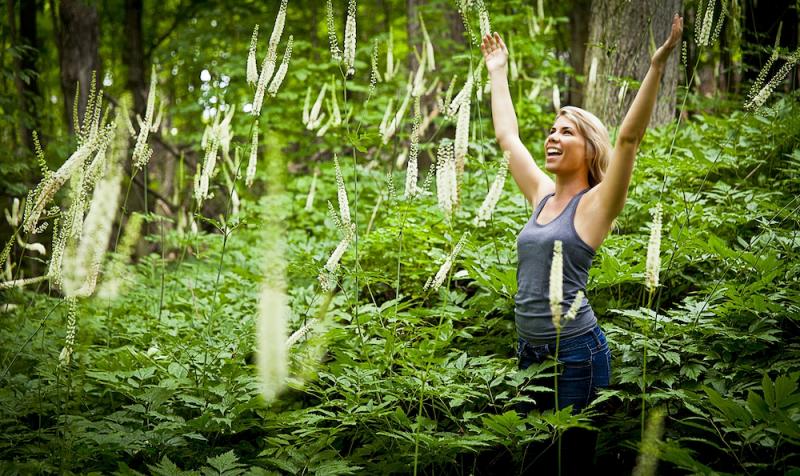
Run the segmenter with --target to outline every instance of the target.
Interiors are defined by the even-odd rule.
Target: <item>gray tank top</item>
[[[588,188],[573,196],[562,213],[547,224],[541,225],[536,220],[546,202],[554,193],[545,196],[537,206],[529,220],[517,237],[518,262],[517,275],[518,290],[515,296],[515,319],[518,336],[532,344],[539,344],[555,342],[556,334],[549,303],[549,277],[555,239],[563,242],[563,295],[562,308],[564,315],[571,305],[578,291],[585,288],[595,251],[577,235],[574,225],[574,217],[579,201]],[[561,338],[565,338],[580,335],[591,330],[597,322],[595,315],[585,296],[575,319],[562,323]]]

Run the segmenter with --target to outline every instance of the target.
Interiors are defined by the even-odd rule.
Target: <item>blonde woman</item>
[[[683,19],[675,14],[670,36],[652,57],[650,67],[621,125],[613,149],[606,128],[596,116],[580,108],[568,106],[561,108],[544,143],[545,169],[555,176],[555,182],[539,167],[521,140],[507,80],[508,49],[498,33],[484,36],[481,47],[491,82],[492,114],[496,137],[501,148],[511,153],[509,167],[518,186],[534,209],[533,214],[518,236],[518,291],[515,297],[515,318],[518,337],[519,369],[550,359],[555,351],[556,333],[549,306],[549,274],[555,239],[563,242],[563,310],[565,314],[579,291],[584,291],[593,257],[609,232],[613,221],[620,213],[624,206],[638,147],[643,137],[656,101],[658,87],[669,55],[681,39]],[[608,386],[610,378],[611,356],[606,339],[585,296],[575,319],[562,324],[558,357],[562,371],[558,378],[558,409],[571,405],[576,413],[590,402],[599,388]],[[590,448],[582,449],[581,461],[593,453],[593,440]],[[539,408],[553,407],[552,392],[549,404],[537,398]],[[576,459],[573,453],[567,459]]]

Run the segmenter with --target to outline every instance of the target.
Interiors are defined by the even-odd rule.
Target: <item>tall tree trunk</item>
[[[72,117],[73,105],[77,89],[79,86],[78,117],[83,118],[89,93],[92,75],[95,71],[99,82],[102,78],[98,53],[99,45],[99,18],[95,7],[84,3],[80,0],[59,0],[59,48],[61,79],[61,87],[64,98],[64,107],[65,119],[70,133],[74,133]]]
[[[456,8],[449,7],[445,9],[444,15],[449,29],[449,38],[456,44],[462,44],[465,40],[464,36],[466,31],[460,13]]]
[[[618,125],[627,111],[636,93],[636,89],[625,85],[626,80],[642,81],[650,65],[651,52],[649,46],[652,37],[657,47],[669,36],[673,15],[682,11],[682,0],[665,0],[654,2],[619,0],[594,0],[592,4],[588,46],[584,63],[584,69],[587,79],[584,89],[584,107],[594,113],[610,127]],[[656,106],[650,124],[655,125],[665,124],[672,120],[675,112],[677,81],[679,76],[678,65],[681,57],[679,51],[671,55],[664,73],[658,95]],[[596,75],[593,82],[589,77],[592,61],[596,62]],[[627,89],[627,93],[620,98],[621,89]]]
[[[123,61],[127,68],[127,89],[133,94],[135,112],[143,117],[145,112],[147,88],[145,80],[145,62],[143,45],[142,24],[143,0],[125,0],[125,30],[126,46],[123,50]]]
[[[124,4],[125,10],[124,24],[125,46],[122,53],[122,58],[127,70],[126,87],[133,97],[133,115],[138,115],[144,120],[147,101],[150,71],[146,64],[142,26],[143,0],[125,0]],[[139,179],[142,186],[137,186],[128,197],[127,207],[129,211],[145,211],[145,196],[144,185],[148,181],[141,178],[140,174]],[[162,192],[169,195],[171,177],[162,174],[160,180],[162,187]],[[126,171],[130,176],[135,175],[131,161],[126,160],[124,164]],[[143,172],[149,176],[154,167],[154,161],[150,159]],[[160,155],[157,144],[153,143],[151,138],[154,156]],[[145,224],[145,229],[149,228]]]
[[[591,0],[575,0],[573,5],[570,10],[569,18],[570,38],[570,62],[573,69],[577,74],[582,74],[584,70],[584,63],[589,35],[589,13],[591,5]],[[575,106],[581,107],[583,103],[583,93],[581,85],[571,77],[568,103]]]
[[[28,81],[23,83],[23,102],[27,121],[22,125],[23,135],[23,142],[33,151],[32,131],[39,129],[39,117],[37,102],[41,96],[39,88],[37,62],[39,56],[37,26],[37,6],[35,0],[21,0],[20,5],[20,44],[27,47],[21,54],[20,63],[21,68],[28,77]]]
[[[415,53],[421,53],[421,49],[417,49],[417,45],[421,44],[421,30],[418,15],[417,0],[406,0],[407,35],[407,41],[409,49],[409,54],[407,60],[409,71],[416,71],[418,67],[419,63]]]
[[[36,48],[35,5],[31,0],[21,2],[19,10],[20,31],[17,30],[15,0],[8,0],[6,5],[7,9],[7,17],[9,21],[9,34],[11,47],[16,49],[19,54],[12,56],[14,85],[17,93],[17,105],[19,114],[17,122],[17,138],[15,146],[21,141],[29,150],[33,150],[33,145],[31,133],[32,124],[31,117],[36,112],[32,102],[32,95],[38,89],[35,80],[35,53],[24,47]],[[28,17],[33,15],[33,21]],[[27,80],[23,76],[27,76]]]
[[[7,17],[9,21],[9,30],[10,44],[12,48],[17,47],[19,42],[15,18],[15,4],[14,0],[7,0]],[[13,75],[15,87],[17,91],[17,104],[21,112],[24,108],[23,97],[23,82],[19,73],[20,67],[20,62],[18,56],[12,55],[13,68],[15,72]],[[14,149],[17,149],[19,137],[23,135],[23,132],[18,124],[18,132],[14,138],[15,140]]]

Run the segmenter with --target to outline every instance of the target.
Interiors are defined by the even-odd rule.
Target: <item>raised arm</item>
[[[554,187],[554,183],[536,164],[530,153],[520,139],[517,120],[512,101],[507,78],[508,51],[499,34],[495,31],[494,36],[488,34],[484,36],[481,46],[491,83],[491,99],[492,115],[496,138],[502,150],[510,152],[509,168],[516,183],[528,201],[534,206],[537,196],[542,193],[543,189],[542,185]]]
[[[603,180],[597,187],[598,197],[603,204],[603,208],[610,215],[606,218],[612,219],[619,215],[624,206],[638,148],[643,138],[655,105],[660,81],[668,59],[671,52],[680,41],[683,27],[683,20],[679,15],[675,14],[670,35],[663,45],[657,50],[651,60],[651,65],[619,129],[612,157]]]

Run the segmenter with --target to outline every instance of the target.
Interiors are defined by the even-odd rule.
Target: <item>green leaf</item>
[[[798,387],[798,383],[796,379],[784,375],[782,376],[778,376],[774,384],[775,407],[782,408],[786,407],[788,402],[789,404],[794,401],[790,398]]]
[[[453,364],[454,367],[460,370],[463,370],[466,364],[467,360],[467,354],[468,353],[464,352],[459,357]]]
[[[677,365],[680,365],[681,360],[680,355],[679,353],[672,351],[667,351],[662,354],[663,359],[667,362]]]
[[[194,471],[183,471],[166,456],[165,455],[157,465],[147,465],[152,475],[157,476],[193,476],[199,474]]]
[[[522,429],[524,429],[524,422],[515,410],[511,410],[499,415],[491,415],[486,417],[482,417],[482,421],[485,427],[494,433],[501,436],[506,436],[517,433]]]
[[[171,362],[168,367],[168,372],[172,375],[178,378],[182,378],[187,376],[188,372],[185,367],[176,362]]]
[[[702,373],[706,371],[706,368],[703,364],[691,362],[683,365],[680,369],[680,375],[684,376],[691,380],[696,380]]]
[[[765,421],[769,420],[769,408],[768,406],[761,396],[750,390],[748,393],[747,405],[754,417],[760,420]]]
[[[705,387],[703,388],[712,404],[723,413],[730,423],[732,423],[744,426],[749,425],[752,420],[752,418],[748,412],[740,405],[735,402],[725,399],[717,392],[709,387]]]
[[[364,467],[351,464],[344,460],[338,459],[330,459],[324,461],[313,467],[314,474],[318,476],[332,476],[354,474]]]
[[[201,470],[205,476],[236,476],[245,473],[243,469],[244,465],[238,463],[238,458],[232,450],[215,457],[211,457],[207,459],[207,464],[211,467],[204,466]]]
[[[764,395],[764,399],[769,407],[773,408],[776,407],[775,398],[775,389],[772,381],[767,374],[764,374],[762,381],[762,387]]]

